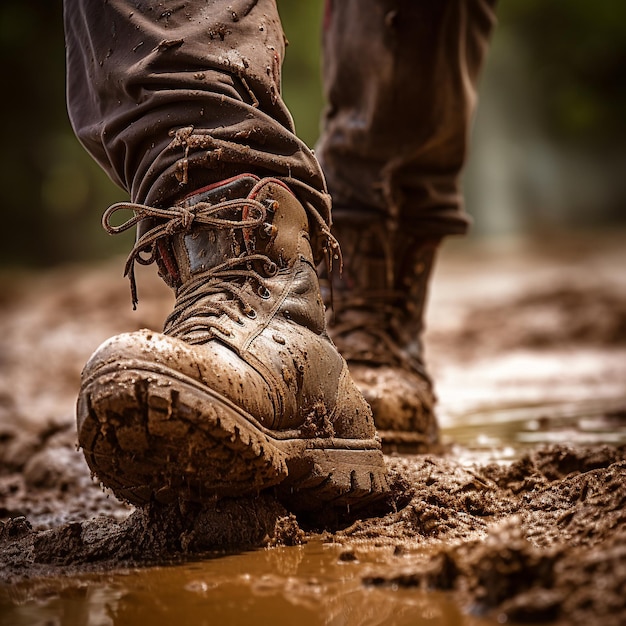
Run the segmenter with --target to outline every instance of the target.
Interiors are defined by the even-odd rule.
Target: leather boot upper
[[[289,189],[277,180],[246,176],[198,192],[180,202],[169,221],[159,223],[151,237],[161,274],[176,291],[176,303],[162,334],[144,332],[121,335],[109,341],[94,356],[87,369],[114,359],[146,360],[150,367],[170,368],[220,396],[254,418],[264,428],[280,431],[299,430],[319,437],[370,438],[375,434],[370,408],[352,382],[345,363],[327,335],[324,309],[310,245],[308,214]]]

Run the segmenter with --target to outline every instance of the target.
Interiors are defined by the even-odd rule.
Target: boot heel
[[[324,442],[325,449],[306,449],[299,458],[287,459],[288,477],[278,488],[279,498],[288,506],[303,512],[311,512],[327,506],[338,509],[369,505],[384,499],[389,494],[389,486],[381,449],[363,450],[363,440],[359,440],[360,450],[332,449],[328,440]],[[379,445],[373,439],[371,445]]]

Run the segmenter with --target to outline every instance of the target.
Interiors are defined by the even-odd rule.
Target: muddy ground
[[[297,544],[317,536],[342,546],[340,558],[349,561],[370,550],[388,547],[387,557],[362,583],[379,588],[414,587],[450,591],[464,610],[508,620],[580,624],[626,624],[626,302],[626,235],[597,237],[568,237],[556,242],[505,240],[452,243],[443,253],[432,290],[427,347],[440,398],[440,416],[447,444],[442,453],[416,456],[396,452],[386,456],[395,486],[388,509],[369,519],[340,519],[325,527],[310,520],[298,520],[282,508],[269,492],[254,499],[213,502],[200,509],[134,510],[110,497],[92,480],[75,442],[73,408],[81,366],[101,341],[116,333],[145,327],[159,329],[171,303],[170,295],[148,270],[140,272],[140,310],[131,311],[127,286],[120,276],[121,259],[92,267],[70,267],[33,275],[3,274],[0,292],[0,529],[0,584],[6,587],[23,581],[188,559],[216,549]]]

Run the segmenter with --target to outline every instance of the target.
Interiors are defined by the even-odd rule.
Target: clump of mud
[[[224,500],[199,506],[182,505],[152,506],[136,510],[121,522],[102,515],[85,521],[73,521],[45,530],[35,531],[26,517],[16,517],[0,523],[0,561],[2,573],[0,580],[5,583],[12,583],[26,578],[55,576],[83,572],[132,566],[143,566],[173,562],[214,551],[244,550],[253,547],[297,544],[303,542],[304,536],[294,516],[290,514],[270,495],[260,495],[256,498]]]
[[[407,507],[380,520],[363,520],[335,535],[334,540],[350,545],[395,545],[394,557],[365,580],[367,584],[453,591],[466,608],[473,613],[497,615],[501,621],[559,621],[570,624],[623,624],[626,619],[626,479],[626,447],[574,448],[554,445],[526,456],[509,467],[490,465],[468,469],[442,459],[426,457],[413,463],[403,459],[395,463],[396,470],[405,473],[412,485],[413,495]],[[420,548],[433,547],[426,558]]]

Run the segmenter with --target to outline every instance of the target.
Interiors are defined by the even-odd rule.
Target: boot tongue
[[[226,228],[216,228],[198,224],[193,226],[190,231],[173,237],[172,248],[178,269],[179,279],[183,284],[196,275],[243,254],[247,248],[242,229]],[[217,204],[230,200],[247,197],[258,180],[252,176],[242,176],[218,186],[202,189],[184,199],[182,205],[188,208],[200,203]],[[216,215],[223,220],[241,221],[245,217],[241,208],[225,208]]]

